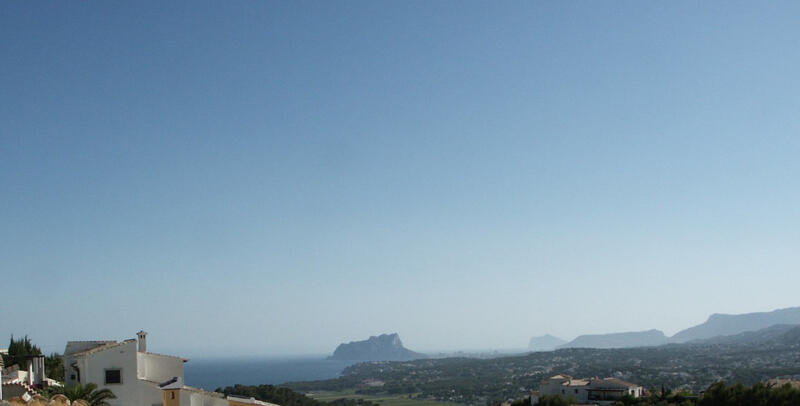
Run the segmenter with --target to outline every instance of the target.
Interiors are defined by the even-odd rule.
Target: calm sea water
[[[276,385],[284,382],[327,379],[336,377],[348,366],[354,362],[326,360],[320,357],[304,357],[302,358],[264,358],[242,359],[193,359],[185,364],[185,381],[187,385],[198,387],[208,390],[239,384],[251,385],[270,384]]]

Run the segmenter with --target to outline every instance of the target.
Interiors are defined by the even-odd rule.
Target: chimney
[[[27,384],[29,385],[33,385],[34,383],[34,368],[33,363],[34,365],[34,360],[30,358],[27,362],[27,367],[28,371],[27,376],[28,381]]]
[[[147,332],[146,332],[142,330],[137,333],[138,341],[138,352],[143,352],[141,353],[147,352],[146,345],[146,340]]]
[[[45,357],[41,355],[33,357],[31,361],[32,365],[32,373],[33,371],[32,384],[35,385],[40,385],[46,380],[45,369]]]

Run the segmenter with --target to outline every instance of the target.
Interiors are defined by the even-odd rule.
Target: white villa
[[[641,386],[615,378],[605,378],[575,379],[568,375],[559,374],[544,380],[541,385],[538,396],[532,396],[531,399],[532,406],[539,402],[537,397],[547,395],[558,395],[566,397],[574,397],[580,404],[590,404],[605,405],[612,404],[624,396],[629,395],[637,398],[642,396],[643,389]]]
[[[69,386],[78,383],[95,383],[100,389],[107,388],[118,397],[109,401],[112,406],[228,406],[228,402],[222,395],[183,385],[185,358],[147,352],[147,333],[141,330],[137,335],[137,339],[130,339],[119,342],[115,341],[71,341],[67,343],[64,353],[65,383]]]

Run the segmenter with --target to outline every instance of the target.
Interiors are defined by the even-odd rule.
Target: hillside
[[[796,342],[800,342],[800,325],[795,325],[779,324],[755,331],[750,331],[734,335],[724,336],[718,336],[707,339],[690,341],[686,344],[703,345],[787,345]]]
[[[405,348],[397,333],[391,334],[384,334],[377,336],[372,336],[366,340],[340,344],[329,358],[333,360],[356,361],[403,361],[427,357],[424,354],[418,353]]]
[[[567,341],[548,334],[546,335],[531,338],[529,342],[528,349],[532,351],[551,351],[555,349],[559,346],[565,344]]]
[[[687,342],[692,340],[707,339],[719,336],[726,336],[733,335],[749,331],[754,331],[769,327],[774,325],[783,324],[795,325],[800,324],[800,307],[793,307],[767,312],[760,312],[735,315],[723,314],[714,314],[709,317],[707,321],[699,325],[680,331],[671,338],[675,342]]]
[[[368,401],[338,398],[323,402],[294,391],[284,387],[276,387],[272,385],[240,385],[235,385],[217,389],[216,391],[227,396],[238,397],[246,399],[252,398],[282,406],[379,406],[378,404]]]
[[[513,356],[490,359],[472,359],[462,358],[426,359],[403,362],[382,362],[360,363],[347,368],[339,378],[321,381],[286,383],[288,387],[303,392],[324,390],[335,391],[347,390],[362,394],[408,394],[416,397],[482,406],[488,402],[521,397],[538,388],[542,379],[557,373],[565,373],[576,377],[611,376],[640,384],[648,388],[686,389],[700,391],[721,380],[749,385],[779,376],[800,374],[800,329],[789,329],[782,332],[768,331],[763,334],[774,335],[775,339],[760,340],[754,344],[749,340],[733,340],[729,343],[698,343],[615,349],[570,348],[547,352],[535,352],[522,356]]]
[[[559,348],[622,348],[637,347],[656,346],[666,344],[670,341],[661,330],[652,330],[637,332],[629,332],[605,334],[582,335],[570,342],[559,346]]]

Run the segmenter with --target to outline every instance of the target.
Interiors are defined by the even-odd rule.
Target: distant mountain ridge
[[[426,358],[425,354],[418,353],[405,348],[397,333],[391,334],[382,334],[378,336],[371,336],[368,340],[348,342],[340,344],[329,359],[333,360],[352,361],[405,361],[422,358]]]
[[[555,349],[559,346],[567,343],[567,341],[557,337],[547,334],[545,335],[531,338],[529,342],[528,349],[532,351],[551,351]]]
[[[712,314],[707,321],[699,325],[688,328],[677,333],[672,337],[672,341],[680,343],[700,339],[707,339],[719,336],[726,336],[733,335],[749,331],[755,331],[779,324],[792,325],[796,325],[800,324],[800,307],[794,307],[790,308],[780,309],[769,312],[759,312],[734,315],[726,314]]]
[[[558,345],[553,349],[570,348],[595,348],[600,349],[657,346],[672,343],[715,344],[740,344],[762,342],[778,339],[779,335],[783,341],[800,337],[800,328],[794,329],[800,325],[800,307],[791,307],[767,312],[759,312],[740,314],[712,314],[706,322],[683,330],[670,337],[665,336],[660,330],[651,330],[639,332],[582,335],[567,343]],[[547,346],[541,345],[539,349],[534,349],[534,345],[538,343],[538,339],[555,336],[532,337],[529,347],[535,351],[548,351]]]
[[[792,345],[800,343],[800,325],[779,324],[755,331],[749,331],[733,335],[723,336],[717,336],[712,338],[693,340],[684,344],[688,345],[737,345],[742,346],[749,345],[753,346],[772,345]]]
[[[565,344],[558,346],[558,348],[596,348],[600,349],[607,348],[619,348],[642,347],[663,345],[669,343],[669,338],[660,330],[653,329],[651,330],[636,332],[628,332],[605,334],[598,334],[582,335]]]

